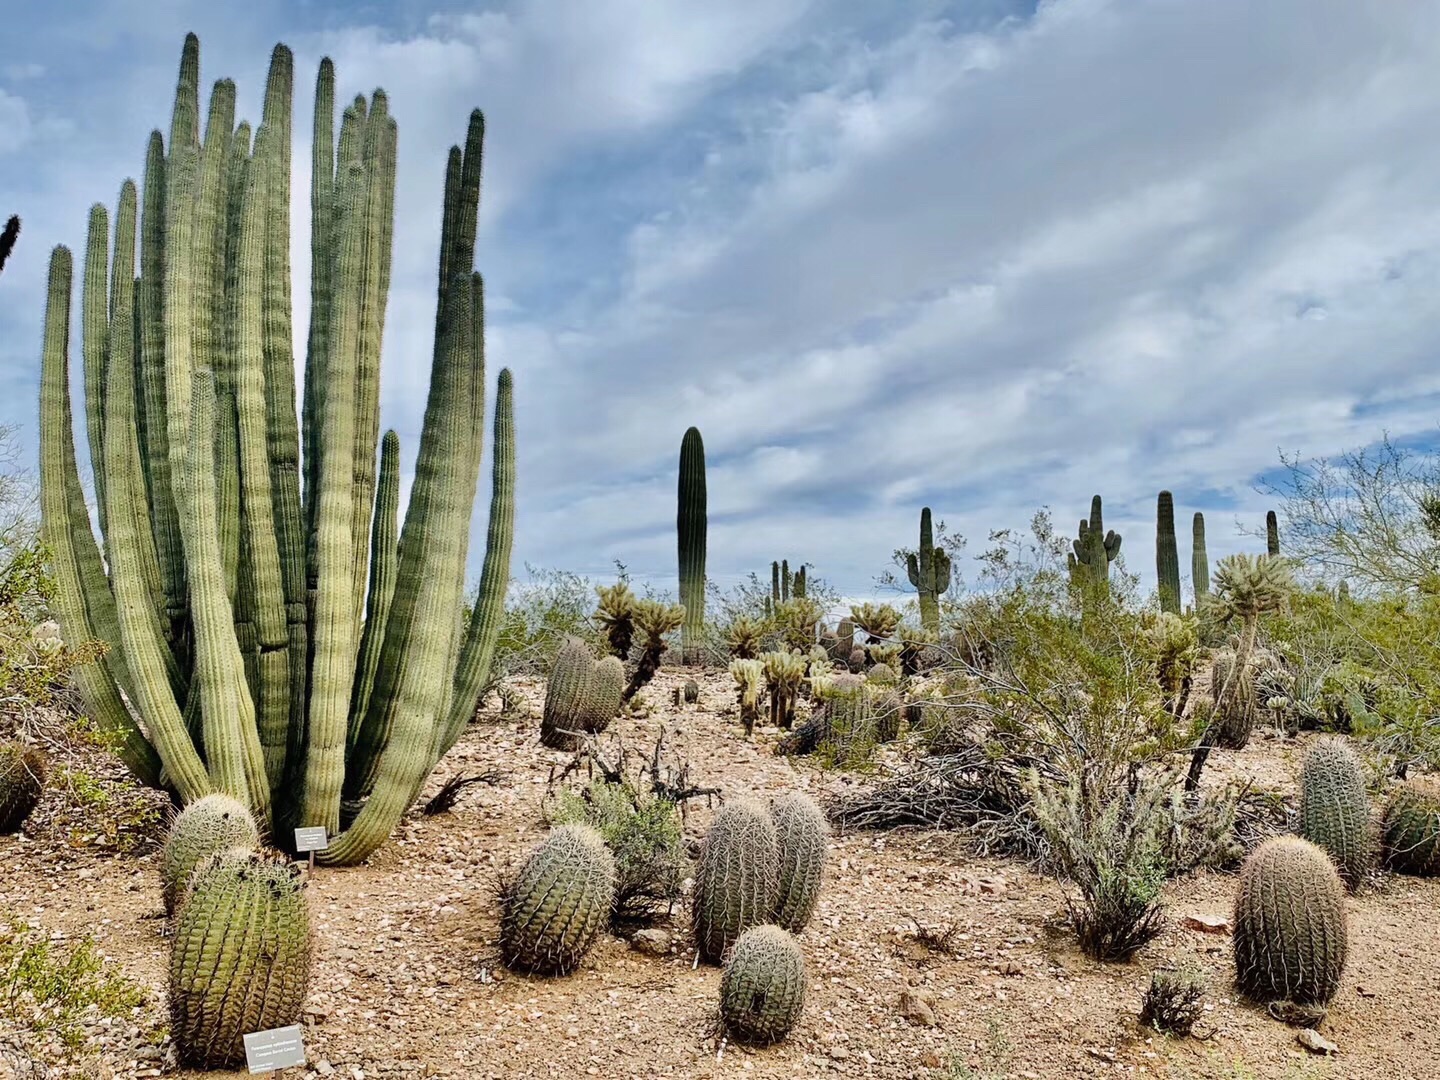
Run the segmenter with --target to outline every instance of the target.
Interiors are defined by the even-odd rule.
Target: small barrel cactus
[[[785,930],[796,934],[807,925],[817,904],[823,881],[829,827],[822,810],[809,796],[796,792],[773,803],[771,810],[777,833],[780,865],[778,898],[772,916],[772,921]]]
[[[1348,942],[1344,887],[1335,868],[1323,850],[1303,838],[1288,836],[1269,839],[1252,853],[1242,868],[1234,915],[1234,949],[1237,983],[1243,994],[1261,1003],[1278,1002],[1301,1007],[1325,1006],[1336,992],[1346,961]]]
[[[542,716],[541,744],[554,749],[573,750],[578,743],[578,717],[590,685],[593,659],[587,646],[579,638],[569,637],[562,645],[553,664],[547,684]]]
[[[1387,866],[1398,872],[1422,876],[1440,876],[1440,781],[1416,779],[1407,782],[1395,792],[1387,805],[1383,819],[1383,839]]]
[[[217,793],[204,797],[189,805],[176,816],[163,847],[161,871],[163,900],[167,914],[174,914],[195,870],[215,854],[232,849],[257,850],[260,844],[258,827],[248,807],[229,796]]]
[[[698,684],[692,679],[685,682],[683,690],[684,701],[688,704],[694,704],[699,701],[700,693],[700,689]]]
[[[575,721],[578,730],[588,733],[600,733],[606,730],[620,711],[626,680],[623,664],[618,658],[611,656],[594,663],[591,668],[575,714]]]
[[[16,742],[0,744],[0,834],[16,833],[39,802],[47,773],[46,759],[39,750]]]
[[[768,921],[775,908],[779,889],[779,847],[776,826],[763,806],[746,799],[726,804],[715,817],[706,836],[696,871],[692,913],[692,929],[702,959],[716,964],[745,930]]]
[[[284,861],[241,848],[214,855],[195,872],[177,918],[169,971],[170,1028],[182,1064],[203,1069],[241,1067],[245,1061],[244,1034],[299,1023],[309,982],[311,955],[309,914],[298,869]]]
[[[598,830],[586,825],[570,824],[555,827],[546,839],[536,848],[504,891],[501,942],[505,963],[513,969],[546,975],[565,975],[577,967],[608,920],[615,896],[616,870],[614,859]]]
[[[1372,862],[1373,850],[1369,800],[1361,762],[1352,748],[1341,739],[1327,738],[1319,741],[1306,754],[1302,768],[1298,832],[1329,854],[1347,885],[1353,889],[1363,879]]]
[[[806,986],[806,976],[802,952],[792,936],[779,926],[763,925],[749,929],[738,939],[724,968],[720,991],[720,1014],[727,1031],[740,1042],[765,1045],[781,1040],[792,1030],[803,1010]]]

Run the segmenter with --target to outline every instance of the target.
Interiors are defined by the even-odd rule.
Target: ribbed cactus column
[[[514,507],[513,385],[508,370],[499,373],[490,522],[479,593],[468,628],[457,633],[485,420],[484,304],[475,256],[484,117],[472,113],[465,149],[452,148],[447,168],[432,379],[410,500],[399,527],[399,441],[387,434],[378,471],[380,359],[393,236],[396,130],[383,90],[348,103],[336,134],[333,64],[323,59],[317,81],[312,212],[312,300],[303,401],[306,482],[302,492],[292,333],[289,228],[294,58],[283,44],[273,50],[259,128],[235,120],[236,87],[227,78],[214,82],[201,141],[199,42],[192,34],[184,42],[167,146],[157,130],[146,145],[143,198],[130,180],[121,189],[111,253],[105,207],[91,210],[82,304],[83,442],[88,445],[101,515],[104,553],[93,532],[76,460],[68,372],[73,258],[64,247],[52,255],[41,382],[42,525],[57,577],[55,609],[72,644],[99,638],[109,650],[76,673],[87,707],[138,777],[171,788],[185,804],[222,790],[267,820],[273,804],[276,843],[296,824],[322,825],[336,835],[325,861],[358,862],[384,840],[470,717],[489,675],[508,582]]]
[[[931,510],[926,507],[921,510],[919,547],[917,552],[907,557],[907,574],[910,582],[918,591],[921,620],[924,629],[939,633],[939,598],[950,586],[951,560],[945,550],[934,547]]]
[[[1173,497],[1170,491],[1160,491],[1157,504],[1157,528],[1156,551],[1159,600],[1162,611],[1179,614],[1181,609],[1180,577],[1178,547],[1176,535]]]
[[[1109,563],[1116,558],[1121,546],[1121,535],[1112,531],[1104,531],[1101,495],[1093,495],[1089,520],[1080,519],[1078,538],[1072,542],[1073,552],[1068,556],[1068,560],[1072,581],[1087,588],[1092,588],[1100,595],[1109,595]]]
[[[700,431],[692,425],[682,439],[679,464],[677,521],[680,601],[686,612],[682,630],[682,660],[688,664],[699,663],[701,656],[704,619],[707,520],[704,446]]]
[[[1279,556],[1281,552],[1278,525],[1278,517],[1274,510],[1267,511],[1266,525],[1267,553],[1271,556]]]
[[[1209,593],[1210,587],[1209,569],[1205,533],[1205,524],[1202,512],[1195,512],[1192,524],[1192,586],[1194,593],[1195,603],[1198,609],[1201,598]]]

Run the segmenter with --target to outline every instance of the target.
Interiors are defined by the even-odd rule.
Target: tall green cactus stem
[[[808,924],[817,905],[823,883],[829,828],[823,812],[810,796],[795,792],[772,804],[771,813],[776,827],[779,856],[779,884],[776,906],[770,918],[787,932],[798,933]]]
[[[922,626],[933,633],[939,633],[939,597],[947,591],[950,584],[951,562],[947,552],[934,546],[931,510],[926,507],[921,510],[919,546],[917,552],[907,556],[907,573],[910,584],[917,588]]]
[[[677,523],[680,601],[686,613],[682,629],[682,663],[695,664],[701,661],[704,618],[707,515],[705,463],[703,440],[698,429],[691,426],[682,439],[679,464]]]
[[[0,232],[0,272],[4,268],[12,252],[21,230],[21,220],[18,215],[11,214],[7,220],[4,227]]]
[[[792,588],[793,594],[796,599],[802,599],[806,597],[807,581],[806,567],[802,566],[795,573],[792,584]]]
[[[779,561],[772,561],[772,569],[770,603],[771,610],[782,602],[781,589],[781,569]]]
[[[518,970],[548,975],[564,975],[577,967],[608,920],[614,898],[616,879],[616,864],[600,833],[586,824],[558,825],[531,855],[504,891],[501,927],[501,946],[506,964]]]
[[[1178,548],[1176,534],[1173,495],[1168,491],[1160,491],[1157,503],[1157,525],[1156,548],[1157,574],[1160,606],[1162,611],[1178,615],[1181,610],[1180,574]]]
[[[780,574],[780,602],[784,603],[789,601],[791,597],[792,575],[788,565],[788,560],[782,560]]]
[[[1269,510],[1266,516],[1266,527],[1267,555],[1276,556],[1281,555],[1277,513],[1273,510]]]
[[[379,363],[392,248],[396,131],[383,91],[347,105],[336,144],[333,64],[322,60],[317,86],[312,213],[312,301],[303,392],[304,491],[299,473],[302,433],[296,410],[289,267],[293,57],[283,44],[272,52],[260,126],[236,123],[234,83],[214,82],[202,138],[198,39],[190,35],[182,54],[168,144],[157,130],[147,143],[143,198],[129,181],[122,187],[110,251],[103,207],[92,215],[82,312],[85,435],[94,467],[105,554],[92,531],[77,467],[68,378],[72,257],[66,248],[52,254],[41,388],[42,529],[54,555],[57,613],[70,643],[99,639],[110,649],[75,672],[87,708],[140,778],[170,787],[186,803],[223,790],[266,820],[273,803],[282,841],[293,824],[339,828],[342,797],[353,818],[322,856],[327,863],[357,863],[384,840],[471,715],[491,664],[509,572],[514,478],[512,383],[500,372],[489,535],[478,600],[468,627],[458,629],[470,523],[485,441],[484,297],[474,262],[484,124],[473,112],[464,150],[453,148],[447,166],[433,371],[412,492],[397,539],[398,446],[387,438],[377,475]]]
[[[244,1034],[299,1023],[311,975],[311,945],[309,916],[300,871],[283,861],[238,848],[218,855],[196,872],[177,919],[169,971],[170,1028],[182,1064],[200,1068],[237,1068],[246,1062]]]
[[[205,797],[184,808],[176,817],[167,835],[161,854],[162,897],[167,914],[174,914],[195,871],[217,854],[236,848],[257,851],[261,843],[257,825],[247,806],[225,795],[216,793]]]
[[[1192,586],[1195,604],[1197,609],[1202,598],[1210,592],[1210,580],[1204,518],[1202,512],[1195,512],[1192,523]]]
[[[1373,850],[1369,800],[1362,764],[1349,744],[1339,739],[1327,738],[1315,743],[1306,754],[1302,767],[1298,833],[1324,850],[1331,857],[1345,882],[1352,889],[1362,881],[1372,862]]]
[[[1234,948],[1237,984],[1245,995],[1260,1003],[1282,1002],[1304,1007],[1325,1006],[1338,988],[1347,957],[1348,943],[1344,888],[1335,869],[1323,851],[1308,841],[1294,836],[1268,839],[1250,855],[1242,869],[1234,913]]]
[[[778,926],[764,925],[747,930],[738,940],[723,972],[720,991],[720,1015],[726,1030],[740,1042],[766,1046],[782,1039],[793,1029],[803,1010],[807,983],[802,952],[791,935]]]
[[[779,847],[775,825],[764,807],[748,799],[727,803],[715,817],[707,833],[696,870],[692,912],[692,927],[701,958],[716,964],[745,930],[765,922],[775,909],[779,887]]]
[[[1109,595],[1109,563],[1118,556],[1122,539],[1118,533],[1104,531],[1101,495],[1094,495],[1089,520],[1081,519],[1078,538],[1072,542],[1073,551],[1068,558],[1072,580],[1096,590],[1098,595]]]

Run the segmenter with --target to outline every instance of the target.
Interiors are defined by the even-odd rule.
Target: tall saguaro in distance
[[[705,463],[703,441],[699,429],[691,426],[682,439],[679,464],[677,524],[680,602],[686,610],[682,630],[682,658],[685,663],[697,663],[701,660],[703,631],[707,526]]]
[[[1192,585],[1194,593],[1194,602],[1197,609],[1203,596],[1210,592],[1210,582],[1204,518],[1202,512],[1196,512],[1193,517],[1192,530]]]
[[[1173,495],[1168,491],[1160,491],[1157,503],[1157,536],[1156,541],[1159,600],[1162,611],[1179,614],[1181,605],[1179,561],[1175,524]]]
[[[934,547],[931,509],[925,506],[921,512],[919,549],[907,557],[907,574],[911,585],[917,588],[922,626],[929,632],[939,633],[939,598],[950,586],[951,560],[945,550]]]

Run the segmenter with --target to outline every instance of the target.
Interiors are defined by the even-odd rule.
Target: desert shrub
[[[1153,972],[1149,986],[1143,1000],[1139,1018],[1141,1024],[1162,1033],[1179,1036],[1188,1036],[1203,1012],[1203,1000],[1207,987],[1207,981],[1203,971],[1195,961],[1188,958],[1172,969],[1160,969]]]
[[[591,617],[595,604],[595,588],[587,578],[569,571],[540,568],[526,564],[529,581],[512,584],[507,600],[504,619],[497,642],[494,667],[497,680],[505,675],[525,674],[540,675],[546,674],[561,641],[567,636],[581,637],[597,647],[602,643]]]
[[[677,898],[685,864],[679,813],[675,803],[641,791],[626,781],[616,782],[597,777],[579,791],[563,790],[556,793],[545,810],[550,824],[587,824],[597,829],[614,856],[617,874],[612,922],[628,924],[643,923],[659,917]]]

